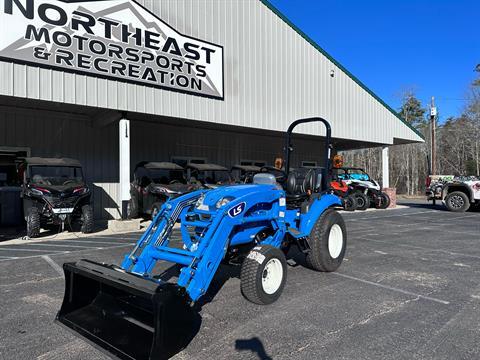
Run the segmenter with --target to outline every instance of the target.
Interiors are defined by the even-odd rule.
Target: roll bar
[[[293,131],[296,126],[303,123],[316,122],[322,122],[325,126],[326,130],[325,151],[325,155],[324,162],[325,170],[327,174],[330,170],[331,141],[331,127],[328,121],[320,117],[313,117],[311,118],[306,118],[297,120],[292,123],[288,128],[286,133],[285,144],[285,173],[289,174],[290,164],[290,154],[293,149],[291,142],[291,136]],[[323,180],[326,181],[326,179]]]

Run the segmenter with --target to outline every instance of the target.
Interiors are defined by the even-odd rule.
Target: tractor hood
[[[279,190],[273,185],[265,185],[234,185],[221,187],[207,191],[203,194],[197,202],[196,207],[197,210],[206,211],[213,211],[221,208],[237,198],[257,192],[258,193],[262,193],[274,190]]]

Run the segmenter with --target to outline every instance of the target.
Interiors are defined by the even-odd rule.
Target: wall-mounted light
[[[330,71],[330,77],[332,77],[332,79],[335,75],[335,71],[336,70],[332,69]]]

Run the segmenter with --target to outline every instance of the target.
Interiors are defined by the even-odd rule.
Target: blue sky
[[[480,0],[336,0],[268,0],[273,5],[324,49],[392,107],[398,110],[402,90],[413,89],[421,101],[428,106],[431,96],[435,96],[442,122],[448,117],[461,114],[468,92],[469,85],[476,75],[473,70],[480,61]]]

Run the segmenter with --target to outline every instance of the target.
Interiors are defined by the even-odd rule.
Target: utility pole
[[[434,98],[432,95],[431,102],[430,113],[431,135],[431,175],[436,175],[436,148],[435,144],[436,136],[436,123],[437,109],[434,102]]]

